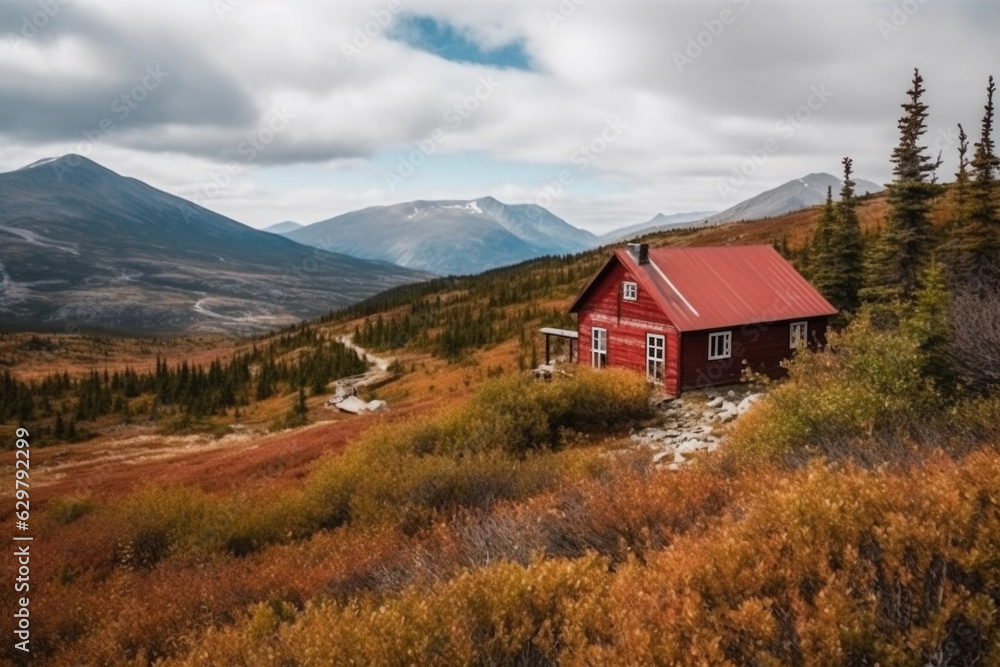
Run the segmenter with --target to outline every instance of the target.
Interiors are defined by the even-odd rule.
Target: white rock
[[[749,394],[737,405],[737,412],[741,415],[746,413],[754,403],[761,399],[763,394]]]
[[[654,463],[659,463],[668,457],[672,455],[672,452],[668,451],[663,451],[654,455],[653,460]]]
[[[676,451],[677,454],[685,454],[697,451],[705,448],[705,443],[700,440],[690,439],[677,446]]]
[[[716,397],[709,401],[706,407],[713,408],[717,408],[723,405],[724,401],[723,397]]]
[[[728,398],[732,398],[736,396],[736,392],[733,390],[729,390],[727,394]]]
[[[355,414],[361,414],[367,410],[367,403],[355,396],[350,396],[340,401],[335,404],[338,409],[344,412]]]
[[[352,414],[361,414],[369,412],[376,412],[386,410],[387,404],[385,401],[377,400],[366,402],[356,396],[347,396],[349,397],[337,399],[337,398],[332,399],[327,403],[333,405],[340,410]]]
[[[674,471],[678,471],[680,468],[679,464],[675,463],[672,463],[667,466],[668,471],[669,470]]]

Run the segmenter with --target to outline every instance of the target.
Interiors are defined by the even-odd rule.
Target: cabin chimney
[[[649,248],[648,244],[644,243],[630,243],[628,246],[628,252],[639,265],[649,264],[648,252]]]

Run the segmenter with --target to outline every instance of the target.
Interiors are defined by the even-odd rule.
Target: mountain
[[[721,212],[707,218],[707,224],[712,225],[729,222],[754,220],[772,217],[822,204],[826,201],[827,187],[832,186],[835,200],[839,199],[839,191],[843,184],[841,179],[826,173],[813,173],[802,178],[793,180],[741,202]],[[859,196],[865,194],[881,191],[884,187],[863,179],[856,179],[855,193]]]
[[[774,217],[823,204],[826,198],[826,187],[833,186],[834,200],[839,200],[839,192],[843,183],[841,179],[826,173],[813,173],[759,194],[720,212],[703,212],[681,213],[668,216],[660,214],[647,222],[613,231],[600,236],[600,244],[610,244],[643,235],[675,229],[717,225],[733,222],[757,220]],[[857,196],[882,191],[884,187],[863,179],[857,179],[855,189]]]
[[[538,205],[507,205],[489,196],[474,200],[419,201],[361,209],[310,225],[285,235],[299,243],[363,258],[385,261],[411,268],[446,275],[471,274],[545,255],[574,253],[591,248],[597,243],[597,236],[572,226]]]
[[[717,212],[714,211],[702,211],[698,212],[686,212],[667,215],[660,213],[649,221],[617,229],[600,236],[599,240],[602,245],[609,244],[677,226],[686,226],[685,223],[700,222]]]
[[[37,162],[19,170],[0,174],[0,324],[5,328],[104,328],[152,334],[203,331],[247,333],[268,329],[344,306],[393,286],[430,277],[413,270],[304,247],[281,236],[254,229],[131,178],[125,178],[83,157],[72,155]]]
[[[269,226],[261,230],[270,233],[283,235],[293,231],[295,231],[304,227],[302,224],[292,221],[284,221]]]

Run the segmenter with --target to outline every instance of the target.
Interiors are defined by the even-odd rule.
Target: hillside
[[[441,275],[462,275],[475,273],[545,255],[559,255],[575,253],[595,245],[597,239],[592,234],[574,227],[537,205],[507,205],[489,196],[470,201],[417,201],[388,206],[373,207],[351,212],[287,233],[287,237],[300,243],[353,256],[384,261]]]
[[[406,349],[428,352],[451,358],[460,357],[465,350],[517,339],[520,351],[518,357],[521,367],[527,367],[538,354],[534,326],[571,326],[573,321],[567,310],[575,295],[611,253],[605,246],[562,259],[544,258],[493,270],[480,275],[437,279],[414,285],[394,288],[326,318],[331,324],[346,323],[357,332],[359,342],[381,350]],[[640,238],[653,247],[674,246],[771,244],[785,249],[794,263],[799,261],[810,240],[820,213],[820,208],[811,208],[763,220],[707,227],[687,228],[655,232]],[[860,203],[858,213],[865,234],[876,234],[884,219],[886,208],[884,196],[877,195]]]
[[[4,328],[68,330],[98,329],[153,333],[207,332],[246,333],[268,330],[358,301],[388,287],[425,278],[426,274],[390,265],[307,248],[279,236],[262,232],[116,173],[80,156],[64,156],[0,175],[0,311]]]
[[[198,353],[203,370],[212,357],[174,341],[105,339],[85,336],[0,336],[0,364],[35,369],[31,430],[32,532],[47,558],[32,561],[33,657],[51,664],[275,665],[288,664],[688,664],[696,654],[703,664],[924,664],[930,656],[951,656],[938,664],[995,664],[1000,630],[991,611],[1000,594],[993,544],[1000,539],[1000,402],[993,395],[942,393],[925,372],[928,349],[918,318],[903,309],[897,330],[859,316],[827,352],[795,358],[788,381],[755,387],[769,395],[732,423],[711,425],[720,448],[671,467],[657,465],[636,434],[673,428],[679,412],[700,413],[711,396],[696,391],[666,404],[634,373],[566,368],[549,382],[535,382],[519,371],[538,353],[537,326],[560,323],[570,299],[608,254],[605,248],[562,258],[542,258],[478,275],[400,286],[318,321],[257,340],[216,345],[220,371],[186,371],[209,389],[232,376],[246,382],[236,400],[211,414],[185,422],[183,354]],[[302,413],[296,395],[318,348],[354,364],[333,341],[353,332],[381,340],[395,378],[363,396],[389,401],[389,411],[353,417],[324,407],[326,394],[309,385]],[[758,222],[650,235],[653,244],[774,243],[801,259],[819,211],[814,209]],[[40,367],[62,368],[64,356],[110,366],[111,381],[92,375],[82,390],[122,406],[79,427],[101,433],[81,442],[52,441],[54,413],[80,411],[54,380],[41,381]],[[140,363],[142,352],[171,358],[135,396],[116,377]],[[885,199],[875,196],[860,205],[866,233],[875,235],[884,219]],[[247,390],[272,373],[270,397]],[[14,452],[5,452],[1,468],[13,475]],[[9,618],[15,609],[9,595],[0,605]],[[15,442],[10,420],[0,435]],[[159,383],[156,402],[143,388]],[[944,223],[947,204],[934,213]]]

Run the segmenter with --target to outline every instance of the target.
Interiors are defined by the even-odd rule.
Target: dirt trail
[[[394,374],[387,369],[396,360],[392,358],[380,357],[370,353],[354,343],[352,335],[344,335],[339,340],[342,344],[354,350],[374,365],[364,374],[341,379],[336,382],[339,391],[347,391],[353,389],[355,393],[360,389],[377,386],[386,382],[394,377]]]

